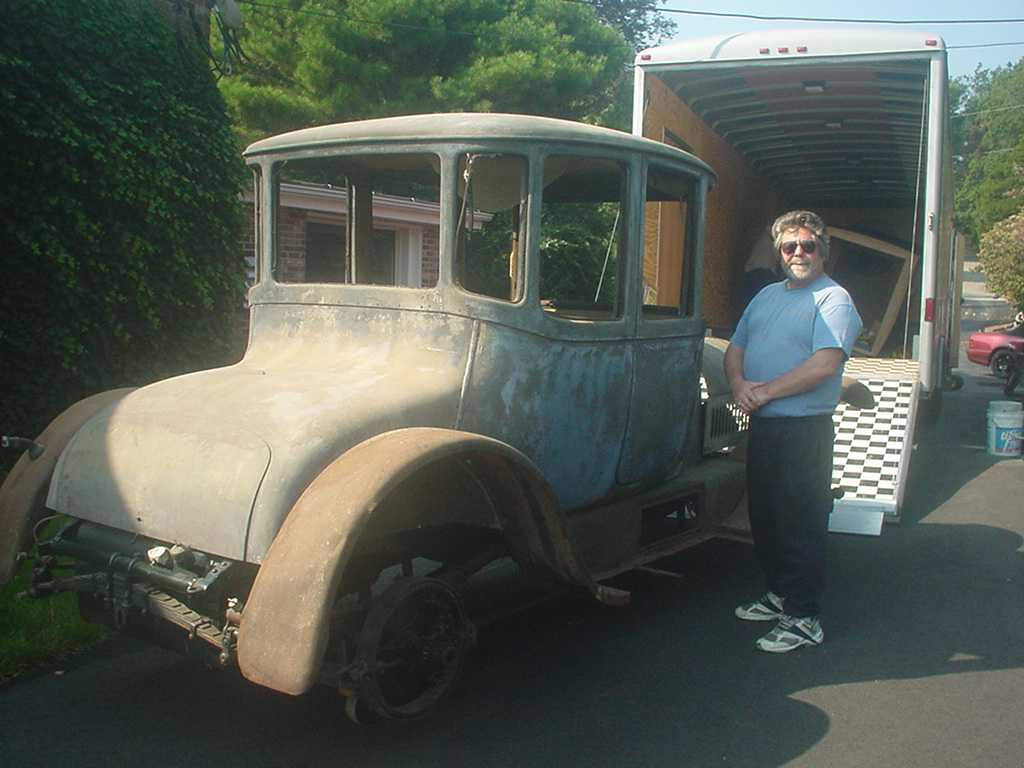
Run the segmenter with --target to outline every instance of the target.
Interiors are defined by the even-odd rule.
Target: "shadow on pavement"
[[[889,530],[879,539],[834,536],[830,541],[831,576],[823,646],[781,656],[759,653],[752,644],[770,625],[739,622],[731,609],[759,589],[759,577],[748,545],[718,540],[660,563],[684,575],[683,582],[635,573],[621,583],[636,591],[633,607],[619,611],[565,599],[512,618],[486,634],[455,697],[430,719],[403,723],[385,722],[361,728],[345,721],[340,697],[325,689],[294,699],[251,686],[234,676],[200,670],[168,654],[150,649],[133,651],[153,658],[143,674],[111,685],[109,675],[84,665],[76,674],[97,676],[97,685],[70,697],[57,678],[43,681],[62,710],[93,712],[89,728],[47,730],[40,764],[100,764],[261,766],[567,766],[782,765],[806,752],[828,734],[833,724],[824,709],[799,699],[801,694],[828,686],[1021,667],[1024,655],[1016,628],[1024,626],[1019,535],[990,525],[922,525]],[[21,688],[17,685],[0,705],[0,720]],[[44,723],[37,713],[18,707],[26,723]],[[21,734],[38,743],[41,735]]]
[[[945,393],[941,416],[937,423],[930,427],[920,427],[915,437],[916,448],[911,465],[902,517],[902,525],[912,524],[923,519],[984,474],[1008,461],[1020,464],[1019,460],[1001,458],[987,454],[987,431],[986,416],[989,403],[996,400],[1024,400],[1024,391],[1019,391],[1010,398],[1003,394],[1001,380],[982,372],[984,368],[972,364],[972,368],[959,370],[965,384],[961,390]]]

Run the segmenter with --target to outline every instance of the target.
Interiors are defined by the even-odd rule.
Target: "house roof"
[[[265,154],[303,149],[323,148],[351,144],[468,141],[494,139],[532,141],[588,145],[644,152],[687,163],[713,175],[709,166],[691,154],[667,145],[620,131],[576,122],[536,116],[493,113],[446,113],[394,117],[335,124],[299,130],[264,139],[249,146],[243,154],[248,158]]]

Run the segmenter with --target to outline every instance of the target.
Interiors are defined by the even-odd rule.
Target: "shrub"
[[[0,432],[35,436],[58,411],[83,396],[116,386],[138,385],[179,372],[229,360],[231,328],[241,309],[245,275],[238,244],[239,192],[244,172],[226,112],[200,46],[177,34],[149,0],[7,0],[0,37],[0,134],[5,139],[0,165],[0,206],[6,215],[0,241],[3,257],[0,338],[3,383],[0,392]]]
[[[982,236],[979,251],[979,257],[989,290],[1004,297],[1019,310],[1024,310],[1024,209],[997,223]]]

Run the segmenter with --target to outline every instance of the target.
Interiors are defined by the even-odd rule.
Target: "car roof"
[[[537,116],[495,113],[442,113],[403,116],[348,122],[303,129],[271,137],[255,142],[245,150],[244,156],[250,158],[261,155],[298,150],[355,144],[466,141],[495,139],[577,144],[643,152],[690,165],[714,177],[714,173],[708,165],[694,155],[669,145],[616,130],[572,121]]]

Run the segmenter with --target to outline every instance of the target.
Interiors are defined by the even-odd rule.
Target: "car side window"
[[[568,319],[587,320],[611,320],[622,316],[624,217],[628,170],[626,164],[606,159],[554,154],[545,159],[539,247],[540,265],[540,301],[545,312]]]
[[[696,181],[692,176],[653,165],[648,169],[645,197],[645,212],[642,313],[645,318],[668,318],[692,315],[694,298],[693,273],[693,236],[697,228],[693,222]]]
[[[521,156],[494,154],[468,154],[460,159],[458,206],[454,275],[456,283],[467,291],[507,301],[516,301],[522,296],[523,282],[522,275],[525,240],[527,184],[527,160]]]

